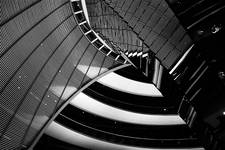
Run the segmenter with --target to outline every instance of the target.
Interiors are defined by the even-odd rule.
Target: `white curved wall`
[[[121,91],[132,94],[145,96],[158,97],[163,97],[163,96],[159,90],[152,84],[140,82],[126,78],[117,74],[112,72],[104,76],[98,80],[98,82],[104,85],[116,90]]]
[[[55,122],[52,122],[46,131],[46,134],[65,142],[68,143],[82,147],[94,150],[204,150],[204,148],[193,148],[186,149],[184,148],[180,149],[176,149],[174,148],[170,149],[148,148],[143,148],[139,147],[129,146],[118,144],[111,143],[95,139],[84,135],[77,132],[71,130]]]
[[[185,122],[178,116],[180,115],[154,115],[148,114],[136,113],[129,111],[124,110],[114,107],[107,105],[96,100],[88,96],[83,93],[79,93],[75,98],[71,100],[70,104],[81,109],[96,115],[110,119],[119,121],[124,122],[136,124],[153,125],[172,125],[185,124]]]

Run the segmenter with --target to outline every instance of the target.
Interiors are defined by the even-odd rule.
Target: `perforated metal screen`
[[[52,0],[32,1],[22,0],[18,1],[11,0],[7,1],[1,1],[1,8],[2,12],[1,23],[0,76],[0,149],[15,149],[29,146],[36,136],[56,110],[73,94],[84,85],[102,73],[120,64],[113,59],[108,57],[95,47],[91,42],[84,34],[79,27],[72,11],[70,1],[66,0]]]

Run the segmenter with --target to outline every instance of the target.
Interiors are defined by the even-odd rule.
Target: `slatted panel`
[[[87,8],[91,25],[95,31],[101,34],[106,39],[111,42],[115,43],[120,49],[124,51],[128,51],[129,53],[133,53],[137,51],[141,51],[144,49],[142,48],[147,48],[147,46],[142,44],[141,43],[139,38],[132,30],[127,24],[124,20],[123,20],[114,12],[112,8],[108,7],[104,1],[98,0],[90,0],[86,2],[87,4]],[[124,5],[129,5],[131,1],[127,1],[123,0],[125,1],[120,1],[115,5],[119,7],[118,11],[119,9],[120,11],[122,6],[126,8]]]
[[[128,2],[123,4],[124,6],[115,5],[119,0],[106,0],[107,4],[115,10],[117,14],[121,16],[136,33],[140,38],[144,40],[145,44],[150,48],[150,50],[156,54],[156,56],[167,69],[169,69],[173,66],[189,47],[191,45],[192,41],[184,29],[181,25],[172,11],[169,7],[165,0],[140,1],[134,0],[128,4]],[[166,50],[165,44],[171,45],[172,49]]]
[[[1,26],[1,36],[3,37],[1,41],[0,58],[0,117],[1,121],[0,126],[0,149],[14,149],[29,146],[41,129],[58,108],[72,95],[85,84],[90,81],[102,72],[100,72],[101,67],[112,68],[119,65],[113,58],[106,58],[104,54],[91,44],[89,40],[84,36],[73,15],[69,1],[65,0],[44,0],[34,4],[30,0],[30,3],[22,6],[23,1],[21,1],[21,7],[17,6],[20,1],[8,1],[14,6],[3,9],[5,15],[9,11],[13,11],[9,16],[5,16],[5,20],[10,19]],[[80,70],[78,66],[85,64],[89,68],[85,71]],[[88,66],[93,65],[100,68],[96,72]],[[87,74],[90,77],[86,78]],[[7,7],[5,5],[0,7]],[[92,76],[89,75],[93,72]]]

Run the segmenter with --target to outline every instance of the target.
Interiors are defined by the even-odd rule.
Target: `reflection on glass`
[[[99,72],[100,68],[101,67],[98,67],[90,66],[89,70],[90,70],[92,71],[88,72],[87,76],[90,78],[94,78],[96,76],[96,72]],[[77,67],[78,70],[85,74],[86,74],[86,72],[89,66],[86,65],[80,65],[80,63]],[[107,68],[102,68],[100,69],[104,72],[107,71]]]
[[[65,90],[61,99],[64,100],[65,100],[70,96],[72,96],[70,95],[77,91],[77,88],[73,86],[67,86]],[[50,91],[56,95],[58,97],[60,97],[62,93],[63,89],[64,91],[64,86],[51,86],[50,89]]]

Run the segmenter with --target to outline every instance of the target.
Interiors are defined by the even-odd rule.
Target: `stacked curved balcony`
[[[136,147],[140,147],[177,148],[188,148],[197,147],[200,145],[198,140],[182,121],[179,123],[171,121],[168,125],[159,122],[155,123],[150,118],[159,116],[169,118],[177,113],[177,106],[175,109],[174,105],[168,105],[168,103],[163,106],[163,99],[137,95],[133,95],[112,89],[99,83],[95,83],[81,93],[90,101],[84,99],[84,97],[79,99],[79,95],[73,99],[69,105],[57,116],[53,125],[48,129],[49,131],[53,129],[54,124],[59,124],[71,130],[71,133],[74,132],[106,142],[122,145],[128,145]],[[76,10],[76,7],[81,5],[81,1],[72,1],[72,5],[74,10],[74,14],[80,27],[91,43],[92,43],[107,55],[109,56],[110,48],[106,46],[104,50],[102,41],[98,40],[95,32],[90,29],[88,22],[83,19],[84,14],[80,6]],[[103,105],[112,108],[111,110],[114,110],[142,116],[146,116],[148,121],[143,123],[133,121],[129,122],[129,117],[132,121],[132,116],[127,115],[128,121],[119,119],[115,117],[112,118],[105,113],[96,111],[95,109],[105,110],[104,108],[98,107]],[[135,98],[143,100],[140,104],[135,103],[122,100],[122,96],[125,97]],[[101,105],[93,105],[93,101]],[[159,69],[160,67],[159,63],[155,64]],[[143,106],[143,102],[144,100],[147,105]],[[154,79],[156,84],[158,79]],[[149,134],[144,134],[145,132],[149,132]],[[117,45],[111,42],[115,46]],[[144,55],[143,57],[148,57]],[[176,133],[178,134],[171,134]]]
[[[131,145],[130,149],[137,147],[147,148],[151,147],[158,148],[162,147],[167,148],[198,147],[199,143],[195,136],[188,129],[179,117],[180,125],[173,122],[168,125],[160,123],[160,119],[155,119],[155,122],[148,118],[157,118],[156,114],[160,112],[166,118],[168,114],[175,112],[164,107],[152,116],[153,111],[147,112],[141,112],[134,107],[137,112],[129,112],[126,110],[116,109],[116,112],[128,113],[139,117],[131,118],[126,115],[127,120],[124,121],[120,118],[114,118],[106,117],[104,113],[91,112],[91,109],[81,108],[81,105],[90,107],[92,103],[85,105],[82,100],[76,101],[80,92],[103,75],[109,72],[129,65],[127,63],[128,59],[121,55],[120,51],[115,51],[104,42],[90,27],[85,17],[80,1],[55,0],[17,1],[11,0],[2,2],[3,16],[1,20],[2,47],[0,53],[0,80],[0,115],[1,119],[0,128],[0,149],[17,149],[28,148],[36,143],[44,132],[48,132],[55,124],[54,120],[60,124],[63,124],[59,130],[51,130],[54,132],[65,131],[64,129],[69,129],[66,133],[70,133],[69,137],[77,131],[86,137],[92,137],[111,144]],[[92,95],[88,102],[97,102],[101,96],[98,92]],[[109,110],[115,110],[115,106],[103,105],[112,108]],[[119,98],[110,96],[113,102]],[[144,117],[142,124],[137,120]],[[162,131],[165,132],[162,136],[157,133]],[[178,130],[183,133],[172,134]],[[63,136],[67,136],[61,132],[58,137]],[[137,135],[132,129],[137,129]],[[144,134],[144,131],[149,132],[149,134]],[[97,92],[93,88],[91,92]],[[81,104],[77,108],[75,104]],[[101,124],[105,121],[105,125]]]
[[[56,117],[55,122],[66,127],[75,132],[77,132],[96,139],[99,140],[120,145],[127,145],[136,147],[155,148],[177,148],[175,149],[183,148],[199,147],[199,142],[196,137],[191,135],[188,127],[184,125],[182,126],[170,126],[166,127],[162,126],[146,125],[128,123],[126,122],[113,120],[98,116],[75,107],[70,104]],[[178,133],[174,135],[174,132]]]

